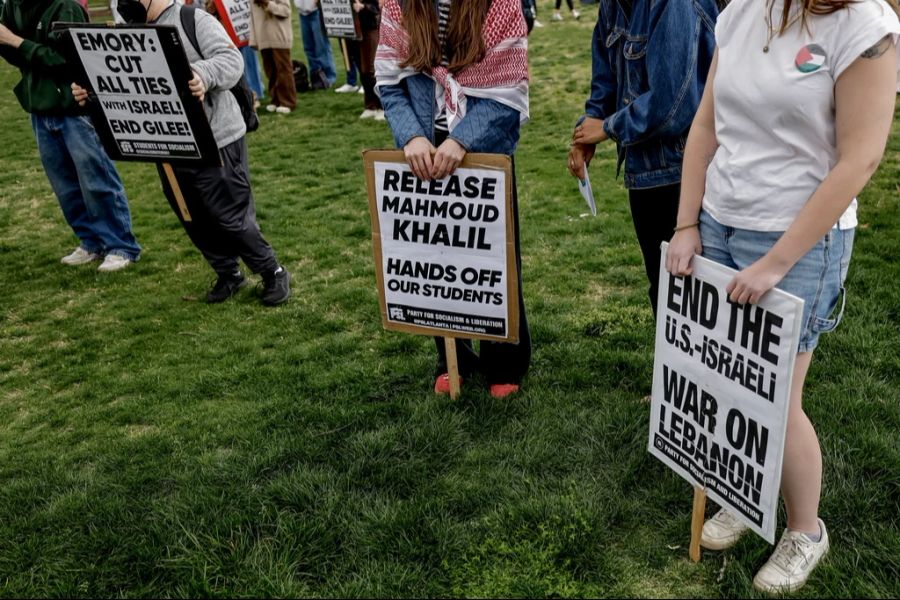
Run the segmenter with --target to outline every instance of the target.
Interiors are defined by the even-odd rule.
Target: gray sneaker
[[[103,257],[98,253],[90,252],[79,246],[73,252],[66,256],[62,257],[61,262],[66,265],[73,266],[86,264],[100,260]]]
[[[700,543],[701,547],[711,550],[724,550],[734,545],[749,528],[730,512],[725,509],[720,509],[713,517],[704,523]]]
[[[806,534],[786,529],[772,555],[754,577],[753,584],[756,589],[771,594],[780,594],[794,592],[803,586],[813,570],[829,550],[829,539],[824,523],[819,519],[821,538],[819,542],[813,542]]]

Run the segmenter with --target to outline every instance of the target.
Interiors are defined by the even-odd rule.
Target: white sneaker
[[[291,109],[287,107],[282,106],[278,106],[277,108],[276,106],[275,112],[279,114],[289,114],[291,111]]]
[[[700,544],[703,548],[711,550],[724,550],[734,545],[749,528],[730,512],[721,508],[713,517],[705,522],[703,526]]]
[[[558,12],[554,12],[554,15],[553,13],[551,21],[562,21],[563,19],[560,13]]]
[[[362,95],[363,93],[364,95],[365,91],[363,87],[361,86],[359,86],[357,93]]]
[[[580,19],[580,13],[577,9],[573,9],[572,11],[572,15],[576,20]]]
[[[365,109],[360,115],[359,119],[368,119],[372,118],[373,120],[376,116],[377,112],[376,110],[369,109]]]
[[[753,585],[757,590],[773,594],[791,593],[802,587],[822,557],[826,555],[829,549],[829,540],[824,523],[819,519],[821,538],[819,542],[813,542],[806,534],[794,531],[785,530],[775,550],[769,559],[757,573],[753,580]]]
[[[358,92],[359,86],[352,85],[348,84],[344,84],[333,91],[336,93],[349,93]]]
[[[385,115],[384,110],[376,110],[373,119],[377,121],[385,121],[386,119]]]
[[[107,254],[102,263],[97,270],[100,272],[114,272],[125,268],[132,262],[130,259],[117,255],[111,254]]]
[[[277,106],[273,104],[270,104],[266,106],[267,113],[268,112],[275,112],[278,107]]]
[[[66,256],[62,257],[61,261],[64,265],[75,266],[90,263],[101,259],[101,254],[90,252],[79,246],[73,252]]]
[[[535,19],[534,22],[534,27],[537,28],[541,28],[545,26],[539,21],[540,20]]]

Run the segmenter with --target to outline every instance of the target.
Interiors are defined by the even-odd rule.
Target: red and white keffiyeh
[[[428,74],[441,88],[436,94],[439,110],[446,108],[448,128],[451,132],[466,114],[466,96],[491,99],[519,111],[523,123],[529,116],[527,45],[527,31],[519,0],[492,0],[483,29],[486,52],[482,61],[471,65],[454,75],[444,66],[436,66]],[[418,73],[414,68],[399,66],[408,58],[409,36],[402,23],[402,12],[397,0],[385,0],[382,12],[379,42],[375,60],[376,86],[397,85],[405,78]]]

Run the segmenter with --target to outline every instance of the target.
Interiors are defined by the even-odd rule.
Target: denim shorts
[[[833,228],[805,255],[794,266],[776,287],[804,300],[799,352],[811,352],[817,346],[819,334],[834,330],[842,318],[846,300],[844,285],[851,256],[855,230]],[[725,226],[714,219],[705,211],[700,212],[700,233],[704,257],[737,270],[746,268],[764,256],[782,236],[784,232],[755,231]]]

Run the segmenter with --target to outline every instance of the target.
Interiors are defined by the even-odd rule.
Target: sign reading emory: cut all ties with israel
[[[692,277],[675,277],[665,271],[667,244],[663,244],[649,442],[649,451],[693,485],[704,488],[709,496],[773,544],[792,374],[798,347],[803,301],[778,289],[770,290],[757,305],[731,303],[725,288],[737,272],[706,259],[694,257]]]
[[[367,165],[372,171],[370,195],[383,315],[385,327],[434,335],[511,340],[517,333],[517,327],[511,327],[511,316],[517,322],[517,300],[514,249],[509,236],[507,171],[495,168],[462,166],[452,175],[441,180],[424,181],[417,178],[404,162],[370,161],[367,152]]]

